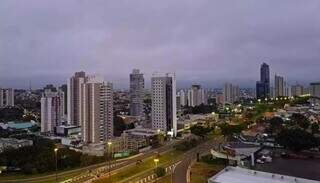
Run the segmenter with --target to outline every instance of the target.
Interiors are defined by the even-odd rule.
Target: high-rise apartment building
[[[180,105],[182,106],[186,106],[188,103],[188,98],[186,92],[184,90],[180,90],[178,93],[178,94],[180,97]]]
[[[320,100],[320,82],[312,82],[314,83],[310,83],[310,95],[312,98],[316,98],[316,99]]]
[[[292,96],[291,89],[290,85],[286,82],[284,82],[284,96],[291,97]]]
[[[74,76],[73,76],[68,80],[67,99],[68,103],[67,106],[68,120],[68,124],[70,124],[76,126],[80,126],[80,110],[81,106],[80,102],[80,98],[82,98],[82,94],[80,90],[81,85],[84,83],[85,83],[85,77],[86,79],[85,72],[81,71],[82,72],[76,72]]]
[[[230,83],[225,83],[223,90],[223,100],[224,104],[229,103],[229,104],[233,104],[235,102],[239,101],[240,97],[240,90],[238,85],[233,85]]]
[[[176,96],[176,81],[175,74],[171,73],[166,74],[153,74],[151,81],[151,86],[152,94],[151,98],[152,104],[152,109],[151,113],[152,119],[152,128],[155,129],[160,130],[171,135],[176,137],[177,131]]]
[[[130,75],[130,115],[135,116],[143,116],[144,114],[143,102],[144,94],[144,79],[143,75],[138,69],[134,69],[132,73]]]
[[[63,84],[62,86],[61,84],[60,90],[62,91],[64,100],[64,110],[63,111],[64,115],[67,115],[67,111],[68,97],[67,92],[68,94],[67,90],[68,92],[68,85],[67,84]]]
[[[284,96],[285,96],[285,89],[284,78],[280,76],[276,75],[275,76],[275,97]]]
[[[296,85],[291,86],[291,90],[292,96],[300,96],[304,94],[304,89],[303,85],[296,84]]]
[[[3,107],[4,105],[4,92],[2,88],[0,86],[0,107]]]
[[[5,102],[6,100],[5,106],[14,106],[14,90],[13,88],[9,88],[5,90]]]
[[[55,127],[56,127],[62,124],[63,108],[63,94],[60,90],[56,92],[54,92],[49,89],[48,89],[46,90],[45,90],[41,99],[41,132],[47,132],[54,133]]]
[[[92,143],[97,143],[110,140],[113,136],[113,87],[111,83],[106,83],[101,77],[95,76],[87,76],[84,83],[81,83],[80,87],[80,91],[81,95],[79,102],[80,102],[80,120],[82,132],[82,139],[85,144]]]
[[[198,106],[202,104],[206,104],[207,103],[206,100],[205,92],[201,87],[200,85],[192,85],[192,86],[188,91],[188,106],[195,107],[193,106]]]
[[[256,97],[259,98],[266,98],[270,97],[270,74],[269,65],[268,65],[265,63],[264,62],[261,66],[260,71],[260,81],[257,81],[256,86]]]

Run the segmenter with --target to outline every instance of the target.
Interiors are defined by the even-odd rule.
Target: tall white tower
[[[177,136],[177,126],[176,92],[176,81],[175,74],[173,73],[162,74],[154,73],[151,79],[152,101],[152,128],[155,129],[160,130],[164,132],[173,136]]]

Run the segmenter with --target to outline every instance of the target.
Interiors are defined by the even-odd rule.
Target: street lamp
[[[58,182],[58,177],[57,173],[58,167],[58,163],[57,158],[58,148],[56,148],[54,149],[55,157],[55,172],[56,178],[56,182]]]
[[[154,159],[154,161],[157,169],[158,165],[159,159],[157,158]]]
[[[112,142],[110,141],[107,142],[108,148],[107,158],[108,164],[108,174],[110,178],[110,162],[111,150]]]
[[[156,158],[154,160],[156,167],[155,171],[157,169],[159,160],[160,159]],[[156,176],[155,182],[157,182],[157,178]]]

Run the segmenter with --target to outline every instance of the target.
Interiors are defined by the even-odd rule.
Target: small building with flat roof
[[[229,166],[224,169],[214,176],[208,179],[208,183],[319,183],[319,181],[317,181],[306,179],[291,176],[287,176],[279,174],[276,174],[259,171],[252,170],[238,167],[231,167]]]

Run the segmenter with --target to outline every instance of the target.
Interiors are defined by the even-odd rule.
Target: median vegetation
[[[18,149],[7,149],[0,154],[0,166],[4,166],[8,167],[8,173],[20,170],[21,173],[26,174],[39,174],[44,173],[51,172],[55,171],[55,156],[54,151],[55,145],[54,141],[37,136],[33,135],[18,135],[14,138],[23,139],[28,139],[33,141],[33,146],[28,146],[22,147]],[[66,148],[59,148],[57,156],[57,165],[58,170],[73,169],[71,168],[83,167],[94,164],[104,162],[106,161],[106,157],[99,157],[86,155]]]

